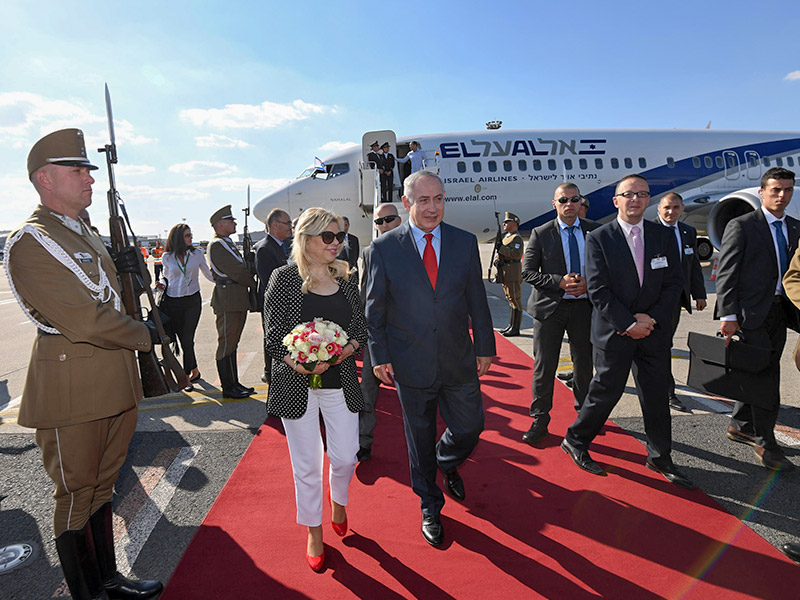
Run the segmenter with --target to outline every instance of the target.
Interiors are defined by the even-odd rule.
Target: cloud
[[[197,147],[201,147],[244,148],[251,146],[252,145],[242,140],[233,138],[226,136],[212,133],[208,136],[203,136],[195,137],[195,142]]]
[[[796,70],[787,74],[783,79],[789,81],[800,80],[800,70]]]
[[[171,165],[168,170],[173,173],[181,174],[192,177],[200,177],[221,176],[230,174],[235,172],[239,169],[234,165],[230,165],[226,163],[214,161],[190,161],[188,162]]]
[[[331,141],[326,143],[319,147],[320,151],[332,153],[341,151],[350,148],[359,146],[359,144],[352,142],[345,142]]]
[[[115,168],[115,174],[129,177],[134,176],[138,176],[152,173],[156,171],[155,167],[148,165],[130,165],[118,164]]]
[[[219,177],[196,182],[192,184],[199,188],[210,189],[214,189],[227,192],[236,191],[241,191],[244,199],[248,184],[251,189],[251,199],[255,200],[261,196],[274,191],[290,182],[290,179],[261,179],[238,177]]]
[[[319,115],[335,111],[334,107],[310,104],[298,99],[290,104],[279,104],[266,101],[258,105],[232,104],[227,105],[222,109],[187,109],[180,112],[180,117],[197,126],[206,125],[219,129],[235,128],[240,129],[262,129],[273,128],[288,122],[307,119],[311,115]]]

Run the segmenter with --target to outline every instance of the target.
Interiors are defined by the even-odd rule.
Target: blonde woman
[[[323,445],[319,425],[319,414],[324,419],[330,468],[329,479],[333,530],[342,537],[347,531],[348,488],[354,472],[358,447],[358,412],[364,405],[353,356],[367,342],[366,324],[355,278],[351,282],[348,263],[337,258],[344,236],[342,219],[322,208],[310,208],[302,213],[297,223],[291,255],[292,264],[276,269],[271,276],[265,296],[265,342],[267,351],[272,358],[272,378],[268,395],[268,413],[282,418],[289,448],[294,478],[298,524],[308,527],[307,562],[314,571],[321,571],[325,558],[322,529],[323,493]],[[322,376],[322,389],[310,389],[308,383],[309,371],[292,360],[283,343],[284,337],[297,325],[311,321],[317,316],[332,321],[344,328],[349,339],[337,364],[319,363],[312,372]]]

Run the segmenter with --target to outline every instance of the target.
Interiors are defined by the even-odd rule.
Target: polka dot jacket
[[[265,295],[265,308],[263,312],[266,350],[272,358],[272,372],[268,395],[268,413],[282,418],[297,419],[305,413],[307,406],[308,376],[296,372],[282,360],[287,352],[282,340],[294,327],[301,323],[301,311],[303,296],[301,289],[302,281],[296,263],[275,269],[270,278]],[[355,279],[348,280],[338,279],[339,287],[352,307],[352,316],[349,324],[340,324],[345,330],[349,338],[358,341],[360,351],[365,347],[367,340],[366,322]],[[340,364],[341,383],[347,407],[352,412],[358,412],[364,405],[353,355]]]

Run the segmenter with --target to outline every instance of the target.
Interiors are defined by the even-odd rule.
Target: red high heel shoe
[[[314,557],[307,554],[307,561],[311,569],[316,572],[320,572],[324,566],[325,558],[325,553],[324,548],[321,555]]]
[[[337,535],[341,537],[345,536],[348,530],[348,521],[346,516],[344,521],[340,523],[336,523],[331,518],[331,524],[334,531]],[[332,507],[331,493],[329,488],[328,493],[328,499]]]

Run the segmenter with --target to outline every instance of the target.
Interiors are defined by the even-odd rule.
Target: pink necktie
[[[435,251],[432,245],[433,234],[429,233],[424,235],[426,242],[426,246],[423,253],[423,263],[434,291],[435,290],[438,273],[438,266]]]
[[[644,270],[644,252],[643,241],[641,235],[641,229],[637,226],[633,226],[631,230],[631,235],[634,257],[639,280],[641,286],[643,284]]]

